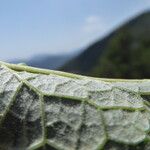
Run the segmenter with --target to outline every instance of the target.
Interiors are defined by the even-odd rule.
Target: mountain
[[[21,59],[9,61],[12,63],[24,63],[30,66],[43,68],[50,69],[56,69],[63,65],[64,64],[71,59],[74,55],[75,54],[59,55],[53,55],[44,54],[40,55],[37,55],[31,58],[26,60],[25,58],[25,60]]]
[[[148,11],[143,13],[130,20],[114,31],[108,35],[103,39],[98,41],[91,45],[86,49],[79,55],[61,67],[60,70],[87,75],[91,76],[100,77],[123,78],[150,78],[150,60],[149,62],[150,56],[150,10]]]

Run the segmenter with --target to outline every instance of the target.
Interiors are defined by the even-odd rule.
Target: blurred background
[[[69,72],[78,73],[84,75],[99,77],[122,78],[150,78],[150,0],[122,0],[124,1],[116,0],[41,0],[7,0],[3,1],[0,1],[0,60],[15,63],[25,63],[32,66],[65,71]]]

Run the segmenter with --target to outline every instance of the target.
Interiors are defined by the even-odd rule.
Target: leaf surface
[[[150,80],[119,80],[99,79],[52,71],[36,69],[31,67],[7,64],[1,62],[0,65],[0,150],[102,150],[119,150],[123,149],[128,150],[134,149],[139,150],[149,150],[150,148]]]

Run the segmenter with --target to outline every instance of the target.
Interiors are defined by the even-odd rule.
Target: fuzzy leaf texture
[[[0,150],[150,150],[150,79],[140,80],[105,79],[101,78],[100,79],[55,71],[39,69],[21,65],[17,65],[0,62]]]

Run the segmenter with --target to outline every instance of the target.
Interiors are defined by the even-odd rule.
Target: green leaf
[[[103,150],[129,150],[133,149],[140,150],[150,150],[150,80],[140,80],[100,79],[55,71],[39,69],[21,65],[16,65],[0,62],[0,150]]]

